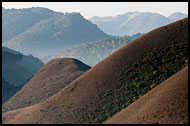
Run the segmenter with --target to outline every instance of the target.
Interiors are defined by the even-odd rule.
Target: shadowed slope
[[[2,47],[2,104],[9,100],[18,90],[20,90],[27,81],[34,73],[38,71],[43,64],[39,59],[34,57],[31,55],[25,55],[17,51],[4,47]]]
[[[150,91],[125,109],[118,113],[113,117],[110,120],[106,121],[106,124],[150,124],[148,123],[154,124],[158,123],[159,124],[163,123],[166,124],[178,124],[183,121],[188,122],[188,67],[186,67],[165,81],[161,84]]]
[[[3,112],[32,105],[40,102],[47,98],[56,93],[63,88],[72,81],[78,77],[87,70],[91,68],[80,61],[75,59],[69,58],[58,58],[60,59],[55,59],[51,61],[42,67],[33,77],[33,78],[28,81],[24,87],[7,102],[3,105]]]
[[[2,104],[12,97],[17,91],[21,89],[22,86],[18,86],[11,84],[2,78]]]
[[[188,18],[185,19],[154,30],[138,38],[127,44],[123,47],[93,67],[60,91],[51,97],[44,101],[39,104],[34,105],[29,107],[23,108],[8,112],[3,114],[3,123],[101,123],[108,119],[107,114],[112,116],[114,113],[119,112],[119,109],[112,114],[109,110],[114,108],[109,106],[117,102],[112,98],[117,98],[117,96],[120,96],[120,89],[124,89],[124,93],[127,88],[119,88],[123,86],[136,86],[132,83],[120,83],[120,80],[123,75],[130,70],[136,67],[134,65],[143,59],[145,54],[151,54],[155,49],[159,49],[155,56],[159,55],[159,52],[170,47],[171,46],[176,44],[178,45],[182,45],[182,51],[180,46],[176,46],[176,50],[180,51],[185,52],[183,45],[188,45]],[[167,56],[167,55],[162,52],[163,56],[166,55],[166,59],[170,57],[175,59],[171,59],[170,63],[175,60],[181,64],[170,64],[173,66],[169,67],[167,65],[167,61],[163,61],[162,68],[168,71],[165,76],[165,71],[156,77],[153,82],[158,80],[158,81],[166,79],[171,75],[172,75],[179,69],[183,68],[187,57],[185,53],[181,54],[175,51]],[[108,105],[109,109],[104,109],[103,105]],[[120,107],[122,102],[118,101],[119,105],[115,108]],[[170,74],[170,69],[174,69],[176,70]],[[126,76],[125,78],[129,78],[133,79],[133,77]],[[154,69],[159,70],[159,66]],[[176,57],[180,54],[179,59]],[[133,88],[129,88],[129,90],[133,90]],[[132,102],[134,100],[128,99]],[[156,61],[156,59],[152,62]],[[153,71],[150,73],[151,75]]]
[[[39,59],[32,56],[23,55],[22,53],[15,51],[6,47],[2,47],[2,78],[3,78],[7,81],[12,84],[19,85],[24,85],[29,78],[43,66],[43,64]]]

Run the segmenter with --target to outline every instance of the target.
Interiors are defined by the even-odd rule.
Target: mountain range
[[[174,13],[167,17],[164,16],[157,13],[145,12],[128,12],[124,14],[111,17],[112,16],[107,17],[103,17],[93,16],[93,17],[89,19],[92,23],[97,24],[97,26],[101,29],[106,33],[112,35],[122,36],[126,35],[130,35],[138,33],[146,33],[152,30],[161,26],[166,25],[170,23],[184,18],[188,16],[188,15],[178,12]]]
[[[173,123],[187,122],[188,116],[186,113],[187,107],[187,85],[188,47],[188,18],[160,27],[149,32],[128,43],[104,59],[71,82],[65,87],[59,90],[58,92],[36,104],[21,108],[13,109],[2,114],[2,121],[4,124],[9,123],[16,123],[21,124],[25,123],[42,124],[71,124],[75,123],[80,124],[100,124],[105,122],[124,109],[129,108],[141,110],[147,106],[153,107],[157,106],[156,112],[167,114],[163,116],[164,119],[159,122],[156,116],[152,119],[147,117],[145,121],[148,123]],[[133,105],[139,103],[142,97],[146,101],[151,103],[150,95],[155,96],[160,87],[164,94],[151,100],[166,98],[166,100],[162,100],[155,105],[147,104],[143,105],[138,108]],[[139,122],[143,120],[143,113],[137,113],[135,112],[131,114],[137,115],[140,119]],[[150,115],[155,113],[151,107],[146,113]],[[40,74],[36,74],[33,78],[38,78]],[[57,66],[64,64],[64,62],[59,62]],[[28,83],[28,86],[32,87],[32,83]],[[59,78],[54,80],[58,82]],[[163,102],[162,106],[158,104]],[[165,105],[167,110],[163,109]],[[174,104],[172,103],[182,103],[180,104]],[[186,82],[182,84],[179,82]],[[175,83],[172,83],[175,79]],[[132,121],[135,120],[135,116]]]
[[[5,46],[18,51],[27,55],[31,54],[40,58],[44,56],[63,49],[78,45],[79,44],[92,41],[99,40],[110,37],[97,27],[97,25],[93,24],[78,13],[65,13],[55,12],[47,8],[33,7],[34,8],[20,9],[6,9],[2,8],[2,33],[3,39],[2,37],[3,46]]]

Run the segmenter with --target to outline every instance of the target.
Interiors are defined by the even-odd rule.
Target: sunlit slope
[[[67,58],[59,58],[51,61],[46,64],[31,78],[19,92],[12,97],[9,101],[4,104],[3,103],[2,111],[5,112],[11,110],[28,106],[38,103],[42,101],[51,96],[59,91],[63,88],[82,74],[89,69],[91,68],[77,59]]]

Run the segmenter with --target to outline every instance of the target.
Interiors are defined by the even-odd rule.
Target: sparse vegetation
[[[117,51],[79,77],[73,81],[69,81],[70,84],[63,88],[53,96],[43,100],[39,99],[40,103],[29,107],[21,106],[19,105],[22,109],[6,112],[7,110],[2,115],[4,119],[3,123],[35,123],[40,124],[45,123],[84,124],[103,123],[114,115],[133,103],[141,97],[145,99],[139,105],[140,109],[145,110],[142,106],[145,102],[151,102],[149,98],[143,96],[144,94],[149,92],[153,88],[178,72],[178,71],[186,66],[188,61],[188,27],[187,29],[188,19],[185,19],[154,30],[135,40]],[[187,112],[187,84],[186,82],[183,88],[180,81],[176,86],[170,83],[169,88],[163,87],[165,93],[159,92],[153,90],[149,93],[156,98],[155,101],[158,101],[157,97],[161,93],[163,98],[167,96],[166,100],[160,100],[158,108],[156,105],[157,110],[150,114],[151,119],[146,119],[147,124],[159,122],[160,123],[159,119],[164,123],[178,123],[182,120],[184,120],[188,117]],[[33,101],[37,102],[37,98],[43,95],[38,95],[38,92],[45,94],[41,91],[47,92],[47,88],[49,89],[48,92],[53,91],[55,92],[55,88],[49,88],[48,85],[56,87],[61,84],[66,80],[63,76],[60,70],[61,74],[57,73],[65,63],[59,64],[60,60],[56,64],[56,69],[50,70],[50,66],[45,67],[40,73],[47,76],[43,78],[39,75],[35,75],[37,79],[32,84],[31,82],[32,88],[27,87],[28,90],[26,95],[19,95],[25,97],[24,101],[33,98],[29,96],[34,94],[37,96]],[[185,69],[185,73],[181,74],[177,78],[187,81],[187,69]],[[128,113],[130,116],[125,117],[128,119],[132,116],[138,115],[133,113],[133,111],[138,109],[129,109],[132,113]],[[155,108],[150,104],[146,105],[148,111]],[[17,102],[19,100],[16,100],[9,105],[15,107],[13,103]],[[160,116],[152,117],[159,114],[160,109],[162,114]],[[35,84],[37,90],[32,90]],[[71,75],[70,72],[65,74],[66,76]],[[170,105],[174,109],[167,109]],[[67,68],[70,70],[76,70],[69,67]],[[166,102],[171,99],[171,104]],[[56,82],[56,84],[46,82],[52,82]],[[28,117],[24,116],[29,113]],[[53,77],[49,77],[51,73]],[[41,84],[41,80],[45,82]],[[175,92],[176,96],[171,92]],[[2,106],[7,107],[8,104]],[[180,92],[178,97],[178,91]],[[141,116],[141,113],[137,113]]]
[[[36,74],[27,80],[26,80],[25,84],[21,90],[8,101],[3,105],[3,109],[2,110],[3,112],[29,106],[40,102],[55,94],[71,82],[82,74],[87,70],[91,68],[90,67],[78,60],[70,58],[65,58],[61,59],[55,59],[51,61],[42,67],[39,71],[35,73]],[[56,109],[56,107],[52,107],[52,110]],[[60,62],[61,64],[63,66],[60,66]],[[5,94],[7,93],[6,91]]]
[[[161,83],[181,69],[188,65],[188,44],[184,45],[176,44],[175,43],[171,46],[166,48],[159,49],[159,48],[154,49],[151,54],[146,54],[143,59],[140,60],[136,63],[133,66],[130,70],[126,71],[126,73],[119,79],[119,83],[115,84],[115,89],[105,93],[102,93],[99,97],[100,101],[98,106],[94,111],[90,111],[88,114],[89,122],[92,123],[102,123],[109,118],[129,105],[156,86]],[[113,97],[108,97],[110,95]]]

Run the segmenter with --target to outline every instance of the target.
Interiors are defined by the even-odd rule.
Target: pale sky
[[[168,16],[173,13],[177,12],[181,12],[187,14],[188,14],[188,2],[2,2],[2,6],[7,9],[16,8],[21,8],[40,7],[44,7],[59,12],[80,12],[82,16],[83,16],[88,19],[94,16],[114,16],[123,14],[129,12],[136,12],[134,11],[143,12],[149,12],[158,13],[165,16]]]

